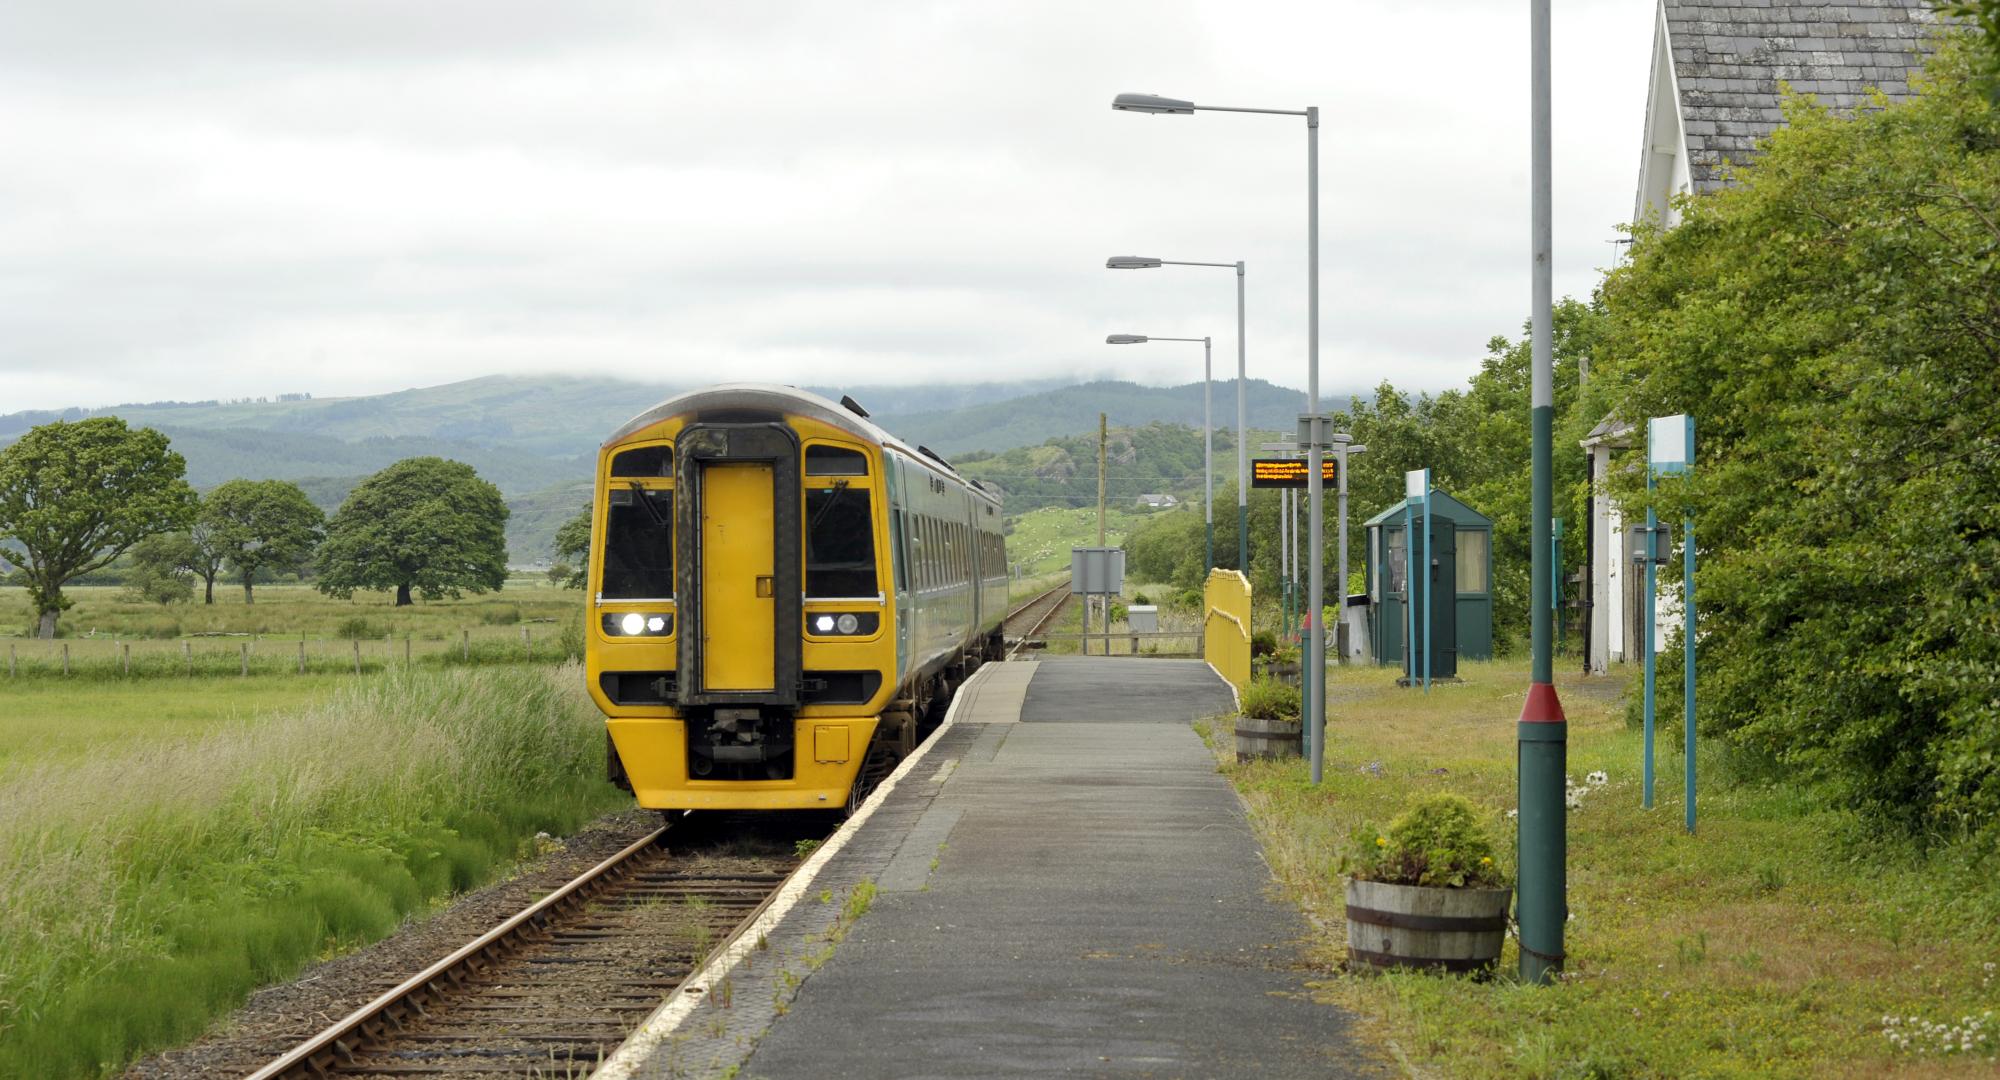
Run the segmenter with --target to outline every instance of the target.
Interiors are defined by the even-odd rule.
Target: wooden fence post
[[[529,628],[526,626],[521,627],[521,634],[524,650],[524,657],[528,662],[532,662],[532,647]]]
[[[405,667],[409,667],[412,661],[412,639],[411,635],[406,633],[405,642]]]
[[[469,662],[469,629],[462,629],[462,661]]]
[[[356,675],[361,675],[361,660],[359,642],[358,637],[352,640],[354,670]]]
[[[303,675],[306,671],[306,641],[302,638],[298,644],[298,674]]]
[[[124,676],[129,677],[131,673],[130,668],[130,643],[122,643],[122,650],[123,672]]]
[[[64,642],[62,645],[63,675],[67,676],[71,674],[70,663],[70,652],[68,643]]]
[[[247,677],[248,673],[249,642],[240,643],[241,676]]]
[[[11,679],[17,676],[17,646],[11,643],[9,644],[9,677]]]
[[[184,665],[187,676],[191,677],[193,673],[192,666],[191,641],[184,639],[183,643],[184,657]]]

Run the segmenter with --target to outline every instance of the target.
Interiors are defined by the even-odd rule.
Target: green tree
[[[506,578],[505,524],[509,511],[497,488],[485,481],[468,465],[435,457],[417,457],[395,463],[369,477],[355,488],[331,520],[317,557],[319,590],[343,599],[357,590],[395,590],[397,607],[411,604],[413,591],[428,600],[501,589]]]
[[[189,544],[180,551],[186,556],[185,568],[204,582],[204,603],[212,605],[214,601],[214,586],[221,574],[226,555],[223,537],[215,525],[202,519],[198,510],[196,520],[186,535]]]
[[[191,601],[193,594],[193,573],[190,567],[197,556],[187,533],[162,533],[148,536],[134,545],[130,553],[133,566],[122,594],[132,600],[165,604]]]
[[[1685,203],[1683,221],[1671,230],[1638,229],[1630,258],[1602,287],[1607,319],[1594,378],[1612,389],[1627,420],[1686,411],[1697,420],[1697,465],[1688,481],[1663,484],[1654,503],[1668,522],[1692,506],[1702,555],[1697,592],[1702,646],[1698,688],[1705,731],[1819,783],[1842,804],[1921,836],[1975,835],[2000,846],[2000,461],[2000,106],[1983,91],[1971,48],[1960,42],[1941,49],[1914,99],[1843,119],[1796,98],[1755,163],[1738,169],[1732,187]],[[1639,471],[1613,470],[1628,509],[1648,500]],[[1678,688],[1679,649],[1664,653],[1663,687]]]
[[[169,448],[167,437],[151,429],[132,430],[116,417],[97,417],[75,422],[57,422],[36,427],[0,452],[0,540],[10,540],[21,551],[19,575],[37,614],[37,635],[54,638],[59,614],[71,604],[61,587],[72,578],[107,565],[147,535],[186,526],[196,511],[196,494],[184,479],[185,460]]]
[[[554,542],[555,562],[547,572],[551,583],[563,588],[582,589],[587,584],[589,550],[590,546],[592,507],[587,503],[578,513],[563,523],[556,532]]]
[[[297,484],[281,480],[253,480],[237,479],[218,486],[203,500],[200,521],[206,527],[213,552],[225,559],[242,584],[246,605],[254,602],[252,586],[259,571],[297,567],[305,563],[322,537],[326,517]]]

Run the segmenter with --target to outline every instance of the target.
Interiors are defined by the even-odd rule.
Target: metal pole
[[[1281,488],[1278,493],[1280,504],[1278,511],[1278,534],[1280,545],[1278,575],[1280,585],[1282,641],[1289,642],[1291,637],[1291,603],[1289,571],[1291,553],[1287,527],[1290,499],[1290,490]]]
[[[1683,523],[1683,565],[1684,583],[1683,598],[1685,777],[1685,829],[1691,835],[1696,831],[1696,727],[1695,704],[1696,661],[1695,624],[1695,555],[1692,513]]]
[[[1540,600],[1531,604],[1532,675],[1530,688],[1517,726],[1518,882],[1516,907],[1520,946],[1519,975],[1525,983],[1549,984],[1563,966],[1566,907],[1566,814],[1564,790],[1567,726],[1552,680],[1550,611]],[[1531,0],[1531,164],[1532,340],[1531,402],[1532,460],[1531,505],[1531,597],[1546,597],[1551,573],[1548,542],[1552,507],[1552,242],[1550,0]]]
[[[1403,534],[1405,553],[1404,612],[1406,645],[1404,686],[1415,686],[1417,676],[1416,645],[1417,602],[1417,554],[1411,500],[1405,487],[1405,528]]]
[[[1205,552],[1204,575],[1216,566],[1214,551],[1212,441],[1212,352],[1208,339],[1204,338],[1204,473]]]
[[[1422,610],[1423,624],[1423,688],[1427,694],[1430,684],[1431,661],[1434,643],[1432,637],[1432,610],[1435,606],[1434,593],[1436,578],[1433,573],[1434,556],[1433,551],[1431,519],[1431,494],[1430,471],[1427,467],[1424,471],[1423,521],[1424,550],[1423,573],[1424,602]]]
[[[1336,457],[1337,523],[1337,596],[1335,604],[1336,620],[1335,639],[1337,646],[1340,640],[1340,627],[1344,626],[1349,586],[1348,515],[1348,473],[1349,461],[1347,440],[1337,438],[1338,446]],[[1345,664],[1348,658],[1347,651],[1338,649],[1340,663]]]
[[[1319,107],[1306,109],[1306,410],[1313,418],[1313,444],[1306,449],[1306,546],[1308,551],[1306,594],[1307,611],[1311,611],[1312,702],[1306,707],[1313,726],[1312,782],[1318,785],[1326,752],[1326,620],[1321,617],[1326,605],[1326,485],[1320,482],[1320,462],[1325,458],[1320,448],[1319,389]]]
[[[1250,571],[1249,531],[1247,521],[1248,464],[1247,435],[1247,379],[1246,375],[1244,297],[1245,265],[1241,260],[1235,264],[1237,287],[1237,326],[1238,332],[1237,383],[1237,457],[1239,546],[1238,551],[1238,567],[1247,579]]]
[[[1656,512],[1649,504],[1644,542],[1645,560],[1643,656],[1642,807],[1650,810],[1654,805],[1655,779],[1656,688],[1655,681],[1656,653],[1656,571],[1659,552]],[[1650,503],[1655,486],[1654,472],[1649,464],[1647,472],[1647,490]]]

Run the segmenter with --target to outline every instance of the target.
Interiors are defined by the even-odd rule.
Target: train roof
[[[601,448],[610,447],[642,429],[667,418],[689,412],[744,409],[777,411],[803,415],[877,444],[896,449],[912,460],[964,484],[967,488],[998,504],[999,498],[930,452],[910,445],[869,420],[826,398],[794,387],[775,384],[737,383],[714,385],[673,395],[629,420],[604,441]]]

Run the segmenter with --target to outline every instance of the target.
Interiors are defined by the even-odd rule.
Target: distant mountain
[[[508,534],[515,562],[545,559],[556,526],[587,498],[590,463],[604,435],[686,385],[571,376],[495,376],[365,397],[315,398],[293,393],[274,400],[159,402],[0,415],[0,446],[39,423],[107,414],[163,431],[189,462],[189,480],[203,490],[237,477],[299,481],[316,503],[333,510],[361,478],[401,458],[432,454],[466,462],[501,489],[513,510]],[[1161,388],[1126,382],[1034,382],[899,386],[842,385],[807,388],[834,399],[849,393],[886,429],[949,456],[1040,447],[1052,438],[1094,432],[1100,411],[1121,429],[1159,423],[1200,426],[1202,412],[1200,383]],[[1301,407],[1301,393],[1254,379],[1249,385],[1251,427],[1289,432]],[[1219,381],[1213,390],[1217,429],[1234,428],[1234,384]],[[1033,482],[1025,486],[1042,497],[1057,493]]]
[[[1070,385],[1000,401],[946,410],[881,417],[882,425],[907,440],[921,443],[947,456],[978,450],[1003,451],[1097,428],[1099,412],[1107,414],[1109,425],[1131,428],[1159,421],[1199,428],[1203,421],[1202,384],[1192,383],[1171,387],[1152,387],[1119,380]],[[1302,392],[1255,379],[1248,381],[1247,422],[1252,429],[1292,432],[1304,407]],[[1213,390],[1213,421],[1216,429],[1235,429],[1235,383],[1218,381]],[[1329,408],[1347,406],[1347,396],[1323,398]]]

